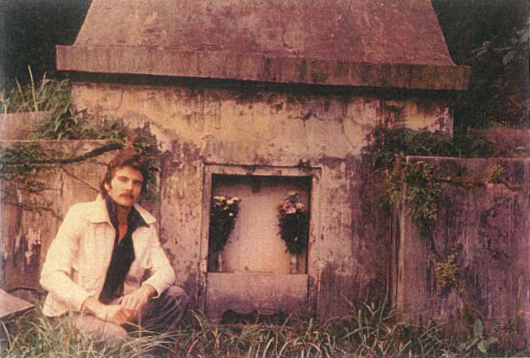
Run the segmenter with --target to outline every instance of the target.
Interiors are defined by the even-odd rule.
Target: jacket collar
[[[98,223],[107,222],[112,225],[103,195],[99,194],[96,199],[96,200],[92,202],[93,204],[89,213],[87,213],[88,218],[89,222],[94,223]],[[134,204],[134,207],[138,212],[144,221],[149,225],[150,225],[156,222],[156,219],[148,212],[140,206],[138,204]]]

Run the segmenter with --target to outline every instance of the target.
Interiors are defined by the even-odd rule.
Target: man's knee
[[[188,295],[185,290],[178,286],[170,286],[165,292],[166,297],[172,301],[179,306],[184,308],[188,305],[190,300]]]
[[[128,334],[126,330],[122,327],[116,325],[112,325],[112,327],[106,332],[104,340],[112,347],[116,347],[120,345],[128,338]]]
[[[123,327],[107,322],[102,321],[92,316],[80,316],[75,320],[75,324],[78,330],[84,333],[103,341],[106,341],[109,346],[114,347],[119,346],[122,342],[128,338],[128,333]]]

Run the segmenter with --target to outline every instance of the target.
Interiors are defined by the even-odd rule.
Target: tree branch
[[[5,161],[0,158],[0,165],[10,165],[31,164],[35,165],[44,164],[67,164],[78,163],[86,160],[92,158],[99,156],[107,152],[121,149],[125,146],[121,143],[114,143],[95,149],[80,156],[71,158],[58,158],[36,159],[29,161],[20,160],[12,161]]]

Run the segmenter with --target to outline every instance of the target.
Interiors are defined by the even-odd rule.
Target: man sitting
[[[96,336],[114,346],[120,343],[134,325],[141,325],[142,330],[162,333],[174,330],[186,308],[188,297],[182,288],[174,286],[175,274],[164,251],[159,242],[154,217],[136,203],[145,187],[149,172],[145,159],[133,151],[123,151],[109,163],[105,177],[101,184],[101,192],[95,201],[77,204],[71,207],[47,253],[41,276],[41,284],[49,293],[44,303],[43,314],[49,317],[58,317],[70,311],[75,312],[75,324],[79,330]]]

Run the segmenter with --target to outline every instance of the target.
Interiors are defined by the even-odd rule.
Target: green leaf
[[[485,341],[487,342],[487,346],[489,346],[493,344],[498,342],[499,340],[499,338],[494,337],[490,337]]]
[[[480,338],[475,338],[471,340],[466,343],[466,347],[465,350],[467,351],[474,347],[480,340]]]
[[[482,340],[478,343],[477,347],[479,351],[485,354],[487,354],[487,346],[486,341]]]
[[[475,339],[476,338],[481,338],[483,334],[484,330],[483,324],[481,320],[480,319],[476,319],[474,323],[474,328],[473,330]]]

